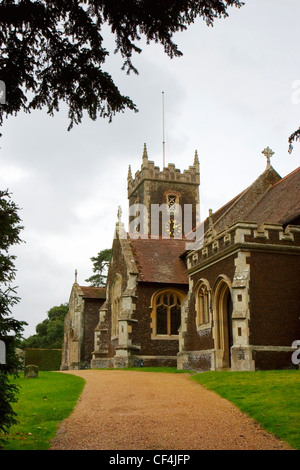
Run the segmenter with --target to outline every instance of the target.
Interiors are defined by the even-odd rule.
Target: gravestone
[[[26,367],[25,365],[24,374],[25,378],[37,378],[38,376],[38,366],[34,365],[27,365]]]
[[[23,349],[15,348],[15,354],[19,362],[18,367],[18,371],[20,371],[20,372],[24,370],[25,360],[25,351],[21,350]]]
[[[0,340],[0,364],[6,364],[6,346],[4,341]]]

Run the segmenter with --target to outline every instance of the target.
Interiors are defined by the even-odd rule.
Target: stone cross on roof
[[[272,156],[273,156],[275,152],[274,152],[268,147],[266,148],[262,151],[262,155],[263,153],[267,159],[267,168],[270,168],[271,165],[270,160]]]

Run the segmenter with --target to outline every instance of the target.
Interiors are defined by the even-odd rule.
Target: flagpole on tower
[[[165,143],[164,126],[164,92],[162,92],[162,117],[163,133],[163,169],[165,166]]]

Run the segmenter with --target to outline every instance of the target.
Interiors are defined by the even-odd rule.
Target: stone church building
[[[183,172],[171,164],[161,170],[150,161],[145,146],[140,170],[132,176],[130,166],[128,171],[129,231],[125,229],[119,209],[106,288],[80,287],[75,281],[70,295],[70,311],[66,318],[63,350],[62,369],[86,367],[171,366],[199,371],[218,370],[247,370],[289,368],[299,367],[292,362],[293,343],[300,338],[300,167],[282,179],[270,164],[272,151],[268,148],[263,152],[267,158],[267,168],[251,185],[216,212],[210,211],[208,218],[201,223],[198,216],[200,175],[198,156],[196,152],[193,165]]]
[[[84,367],[90,367],[91,353],[94,347],[94,330],[99,320],[99,310],[106,298],[106,292],[105,288],[90,287],[84,286],[79,286],[77,282],[77,273],[75,273],[75,281],[73,285],[69,299],[69,310],[66,316],[64,328],[64,342],[62,348],[62,359],[61,370],[72,369],[78,369]]]

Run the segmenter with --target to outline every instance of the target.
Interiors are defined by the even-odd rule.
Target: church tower
[[[142,160],[141,170],[136,172],[133,179],[130,166],[128,173],[129,226],[129,232],[147,236],[151,236],[151,238],[161,237],[168,238],[172,237],[177,238],[181,238],[188,233],[199,224],[199,195],[200,173],[199,162],[196,150],[193,165],[182,172],[171,163],[166,167],[161,170],[153,161],[149,161],[146,145],[145,143]]]

